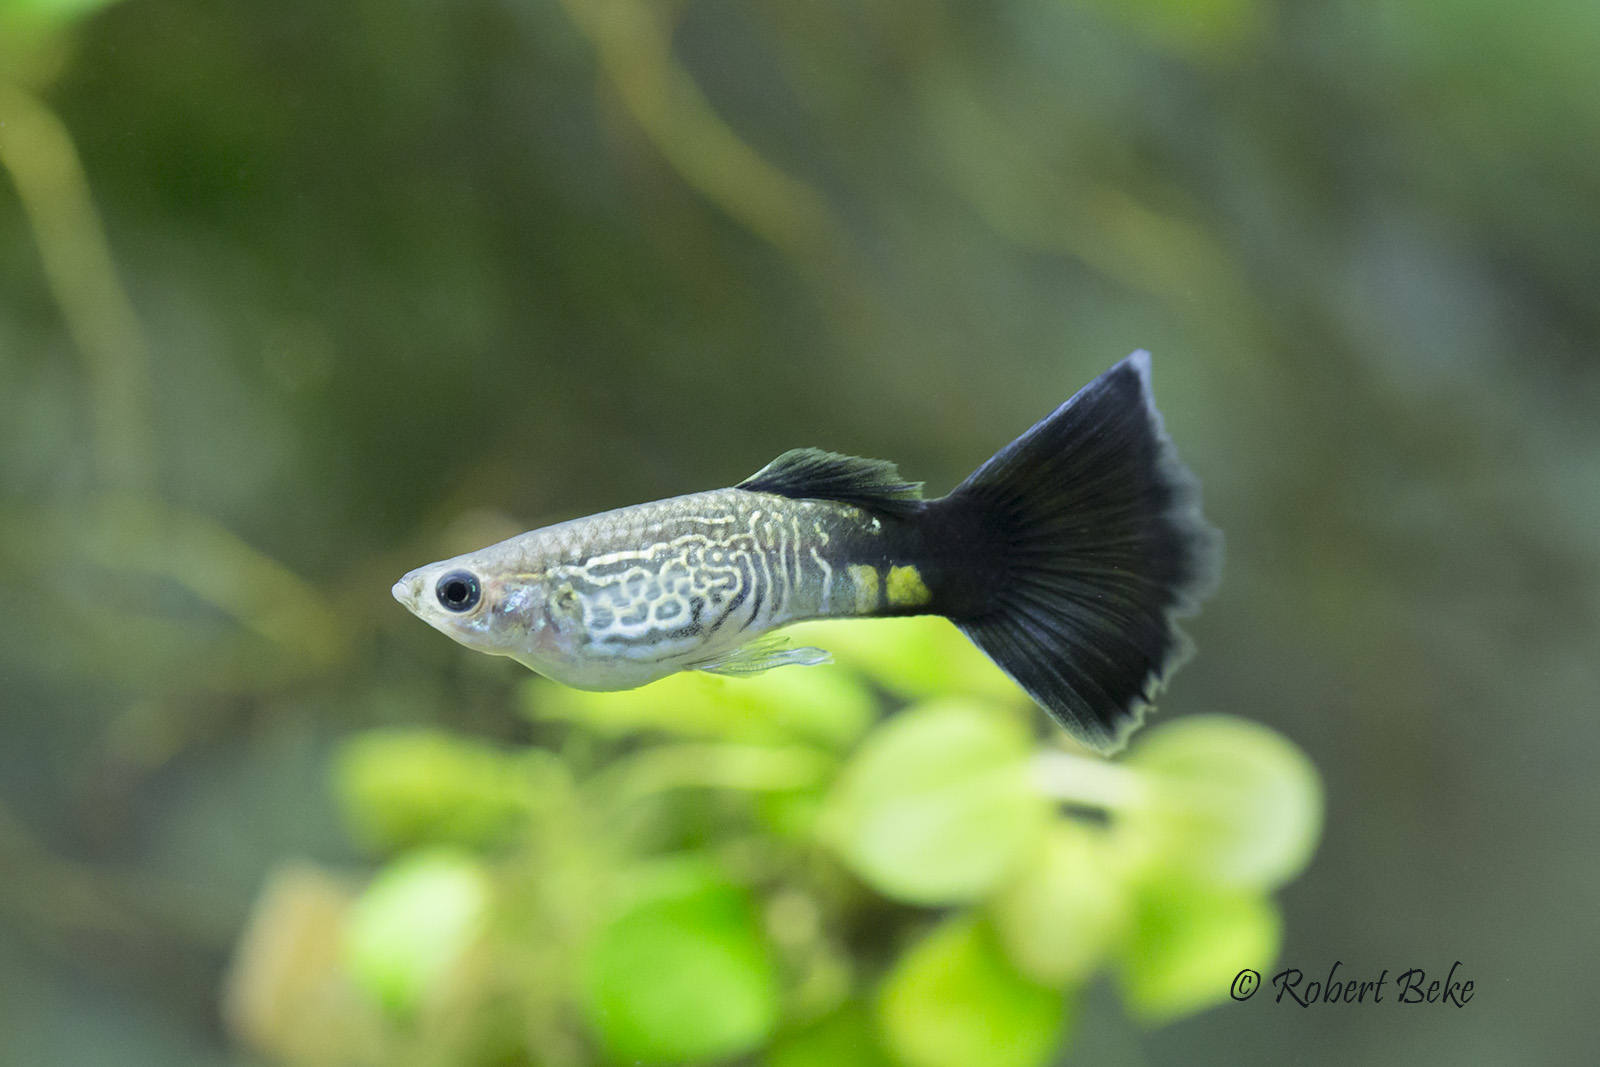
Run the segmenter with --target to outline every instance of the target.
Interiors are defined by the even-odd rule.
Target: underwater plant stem
[[[95,428],[97,465],[107,488],[135,495],[149,492],[155,465],[149,429],[149,388],[146,346],[132,304],[117,276],[103,228],[79,157],[67,128],[45,103],[21,88],[0,84],[0,166],[10,173],[36,239],[48,285],[61,310],[67,331],[86,358]]]
[[[203,515],[122,499],[101,507],[83,545],[88,557],[106,566],[168,577],[205,601],[224,611],[255,632],[321,667],[337,661],[347,649],[338,617],[315,588],[292,571]]]
[[[107,932],[129,934],[139,931],[140,924],[108,890],[108,882],[88,866],[58,857],[41,844],[6,806],[0,803],[0,869],[5,869],[7,890],[0,898],[0,913],[22,920],[25,925],[53,933]]]
[[[822,268],[840,245],[841,229],[823,198],[810,186],[777,167],[748,145],[718,114],[672,52],[668,8],[635,0],[562,0],[570,18],[595,46],[604,72],[630,114],[668,162],[687,183],[745,227],[813,271]]]
[[[1051,750],[1039,753],[1033,759],[1031,768],[1035,782],[1044,794],[1055,800],[1114,811],[1122,811],[1143,806],[1149,802],[1150,792],[1139,773],[1125,766],[1100,759],[1075,755],[1067,752]]]

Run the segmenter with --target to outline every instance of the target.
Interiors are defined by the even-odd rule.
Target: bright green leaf
[[[446,850],[432,850],[405,857],[380,873],[352,905],[345,920],[344,952],[347,968],[357,983],[393,1015],[403,1017],[413,1014],[439,991],[483,929],[490,896],[489,879],[480,865],[466,855]]]
[[[1175,871],[1182,877],[1225,887],[1271,889],[1288,881],[1305,868],[1320,835],[1323,810],[1321,783],[1315,768],[1297,747],[1265,726],[1232,717],[1202,716],[1171,721],[1142,736],[1126,760],[1147,782],[1148,802],[1129,811],[1124,830],[1157,867]]]
[[[752,1051],[767,1038],[777,1021],[777,991],[773,968],[752,907],[744,892],[685,867],[672,876],[651,880],[634,902],[600,930],[588,951],[583,971],[583,1006],[590,1025],[615,1059],[661,1065],[716,1060]]]
[[[879,619],[826,620],[800,624],[790,631],[797,643],[830,649],[839,663],[862,674],[896,695],[912,699],[959,694],[1025,707],[1033,706],[1024,693],[949,621],[936,615]]]
[[[540,680],[530,681],[524,688],[524,708],[532,717],[575,722],[602,733],[617,736],[652,731],[688,736],[753,741],[800,739],[842,748],[855,741],[878,713],[871,694],[845,670],[821,666],[781,668],[762,674],[730,679],[693,671],[676,674],[639,689],[615,693],[587,693]]]
[[[1061,992],[1029,980],[1011,965],[987,925],[964,916],[946,921],[901,957],[886,981],[879,1003],[879,1020],[887,1042],[895,1057],[908,1067],[1041,1067],[1061,1045],[1067,1025],[1065,1003]]]
[[[80,16],[111,5],[116,0],[6,0],[0,7],[11,11],[36,13],[57,18],[71,18]]]
[[[610,766],[607,782],[616,797],[639,797],[669,789],[702,788],[750,790],[755,792],[801,790],[819,787],[830,777],[838,762],[827,753],[807,745],[761,745],[691,742],[650,746]]]
[[[103,8],[110,6],[117,0],[0,0],[0,20],[15,20],[20,23],[30,25],[62,25],[88,16]]]
[[[780,837],[801,840],[813,838],[824,804],[815,791],[773,791],[758,794],[755,799],[755,811],[763,826],[772,833]]]
[[[424,843],[486,844],[503,834],[525,816],[539,789],[563,773],[552,756],[537,750],[515,754],[432,730],[384,729],[366,732],[346,742],[339,755],[333,776],[343,812],[359,837],[375,848],[389,849]]]
[[[828,665],[814,667],[780,669],[739,679],[729,679],[725,694],[739,698],[768,716],[788,733],[796,737],[843,748],[854,743],[866,732],[878,714],[878,706],[871,693],[847,671]]]
[[[764,1067],[894,1067],[883,1049],[873,1019],[862,1005],[852,1002],[807,1027],[779,1036],[764,1057]]]
[[[825,839],[864,881],[889,897],[913,903],[936,904],[976,900],[994,889],[1034,846],[1049,809],[1026,772],[1031,739],[1015,718],[970,702],[946,702],[906,711],[872,732],[846,768],[830,796],[821,829]]]
[[[1086,977],[1098,966],[1126,930],[1130,914],[1129,891],[1100,831],[1070,820],[1059,820],[1045,835],[1039,849],[1018,878],[1008,885],[992,904],[992,915],[1000,940],[1011,958],[1026,975],[1043,983],[1060,986]]]
[[[1166,1023],[1226,1000],[1234,977],[1244,968],[1266,974],[1277,955],[1281,938],[1281,918],[1271,901],[1263,895],[1215,890],[1172,883],[1148,889],[1140,895],[1133,933],[1125,948],[1120,975],[1124,998],[1131,1013],[1152,1024]]]

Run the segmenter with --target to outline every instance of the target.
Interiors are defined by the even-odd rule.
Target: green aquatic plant
[[[706,1064],[738,1059],[775,1066],[1038,1067],[1071,1039],[1079,990],[1109,974],[1131,1016],[1158,1025],[1221,1002],[1240,969],[1266,970],[1277,954],[1282,923],[1270,895],[1308,862],[1321,826],[1321,792],[1315,769],[1293,745],[1263,726],[1232,718],[1195,715],[1149,726],[1114,763],[1069,750],[1022,693],[942,619],[812,624],[839,663],[731,681],[690,672],[629,693],[588,694],[532,679],[521,686],[521,708],[556,745],[515,751],[432,730],[372,730],[347,742],[332,777],[352,832],[383,861],[365,883],[298,866],[267,888],[236,959],[229,1004],[235,1031],[279,1063]]]

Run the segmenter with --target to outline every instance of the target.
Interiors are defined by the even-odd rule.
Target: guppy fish
[[[787,452],[736,486],[628,507],[527,532],[489,547],[411,571],[392,587],[395,598],[426,622],[470,648],[512,658],[548,678],[584,690],[623,691],[686,669],[736,675],[830,659],[822,649],[793,647],[770,631],[803,619],[931,614],[945,615],[1079,741],[1105,752],[1120,747],[1190,646],[1173,619],[1193,612],[1218,578],[1221,536],[1200,515],[1198,486],[1167,437],[1149,385],[1149,354],[1139,350],[1115,365],[989,460],[944,498],[929,500],[890,463],[805,448]]]

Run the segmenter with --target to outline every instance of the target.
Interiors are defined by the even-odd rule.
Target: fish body
[[[807,449],[788,452],[737,486],[628,507],[533,530],[486,548],[411,571],[395,585],[393,595],[418,616],[470,648],[514,658],[532,670],[575,688],[606,691],[633,688],[688,668],[735,675],[829,659],[820,648],[792,648],[772,631],[808,618],[946,614],[1077,737],[1102,750],[1118,746],[1188,646],[1172,619],[1192,610],[1215,582],[1219,538],[1199,515],[1197,485],[1176,457],[1149,394],[1147,355],[1135,352],[993,458],[944,499],[922,500],[920,484],[903,481],[893,464]]]
[[[478,578],[481,601],[493,606],[464,619],[446,609],[423,616],[450,635],[471,635],[464,643],[509,656],[558,681],[576,688],[605,691],[632,688],[682,670],[727,668],[729,674],[764,668],[730,656],[767,632],[804,619],[879,614],[914,608],[922,597],[894,534],[882,519],[852,505],[728,487],[625,508],[530,531],[491,547],[412,572],[397,585],[396,596],[408,606],[425,601],[429,583],[462,571]],[[798,650],[770,650],[784,662],[822,661]]]

